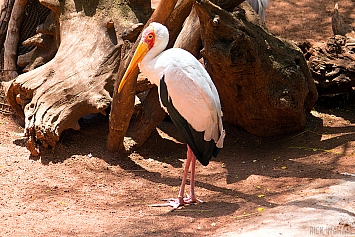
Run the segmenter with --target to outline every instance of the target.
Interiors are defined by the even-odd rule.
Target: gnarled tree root
[[[60,134],[67,129],[80,129],[78,121],[81,117],[87,114],[100,113],[104,114],[111,102],[111,95],[116,72],[119,64],[122,44],[115,44],[109,34],[106,25],[94,18],[78,16],[64,22],[61,26],[66,33],[62,37],[59,49],[55,57],[45,65],[23,74],[14,79],[6,92],[8,101],[14,111],[25,120],[25,132],[28,139],[27,146],[33,156],[40,155],[40,147],[54,147],[59,140]],[[87,37],[88,31],[93,36]]]

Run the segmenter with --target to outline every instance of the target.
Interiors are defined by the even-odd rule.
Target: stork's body
[[[194,193],[194,178],[196,157],[204,165],[208,165],[212,156],[216,156],[219,150],[223,146],[224,132],[222,122],[222,115],[220,102],[217,90],[207,72],[198,60],[188,52],[182,49],[177,48],[169,49],[163,52],[168,42],[169,36],[166,27],[158,23],[151,23],[149,27],[143,31],[141,42],[137,49],[130,65],[120,84],[119,91],[123,86],[128,75],[137,62],[141,71],[151,82],[158,86],[161,105],[169,114],[173,122],[177,126],[185,140],[188,148],[187,155],[187,159],[182,182],[178,199],[168,204],[176,208],[187,203],[198,201]],[[184,189],[190,164],[191,163],[190,196],[184,199]]]

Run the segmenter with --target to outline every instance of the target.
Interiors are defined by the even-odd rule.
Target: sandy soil
[[[263,138],[253,136],[236,127],[226,124],[227,135],[224,149],[206,168],[198,163],[196,178],[196,190],[198,197],[206,202],[196,205],[191,205],[174,212],[169,212],[170,208],[153,208],[148,205],[161,202],[163,198],[176,197],[180,183],[186,148],[184,144],[175,141],[172,136],[179,140],[175,127],[170,122],[163,122],[145,145],[130,154],[109,153],[104,149],[108,130],[108,119],[100,116],[88,121],[81,121],[82,130],[78,131],[65,131],[55,150],[46,152],[40,159],[32,158],[26,148],[22,129],[11,116],[0,114],[0,232],[2,236],[209,236],[216,233],[234,223],[255,225],[254,217],[264,217],[275,208],[291,200],[305,198],[344,178],[344,174],[354,174],[355,134],[354,97],[350,97],[333,103],[323,99],[310,114],[306,130],[300,133],[281,137]],[[271,4],[267,12],[266,23],[270,30],[276,34],[289,39],[300,41],[310,37],[321,42],[331,35],[330,17],[334,2],[329,0],[308,1],[304,0],[292,1],[271,0]],[[340,0],[339,5],[344,7],[342,11],[349,19],[354,20],[354,1]]]

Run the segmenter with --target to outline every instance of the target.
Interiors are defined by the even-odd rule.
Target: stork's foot
[[[188,197],[183,199],[185,204],[190,204],[203,203],[203,201],[199,199],[198,199],[194,196],[188,196]]]
[[[163,201],[167,201],[166,203],[160,204],[153,204],[148,206],[155,207],[164,207],[168,206],[173,208],[172,209],[171,212],[179,208],[179,207],[183,207],[186,204],[191,204],[202,203],[203,201],[194,197],[188,196],[190,197],[185,198],[179,197],[180,198],[163,199]]]

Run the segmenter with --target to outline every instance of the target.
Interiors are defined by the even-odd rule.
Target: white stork
[[[169,35],[167,28],[161,24],[153,22],[142,32],[142,38],[128,67],[119,85],[118,92],[123,88],[128,76],[138,64],[141,71],[152,83],[158,86],[159,95],[161,104],[181,133],[187,144],[187,158],[179,194],[177,199],[171,199],[167,204],[157,205],[160,206],[171,206],[175,209],[185,204],[199,202],[195,195],[194,190],[195,163],[197,158],[203,166],[207,166],[212,156],[216,156],[223,144],[225,133],[222,122],[222,114],[219,96],[216,88],[206,70],[194,56],[185,50],[178,48],[172,48],[164,51],[168,43]],[[190,195],[184,199],[184,189],[190,165],[191,165],[190,184]]]
[[[263,22],[265,22],[266,8],[267,8],[269,4],[269,0],[246,0],[254,10],[259,16]]]

